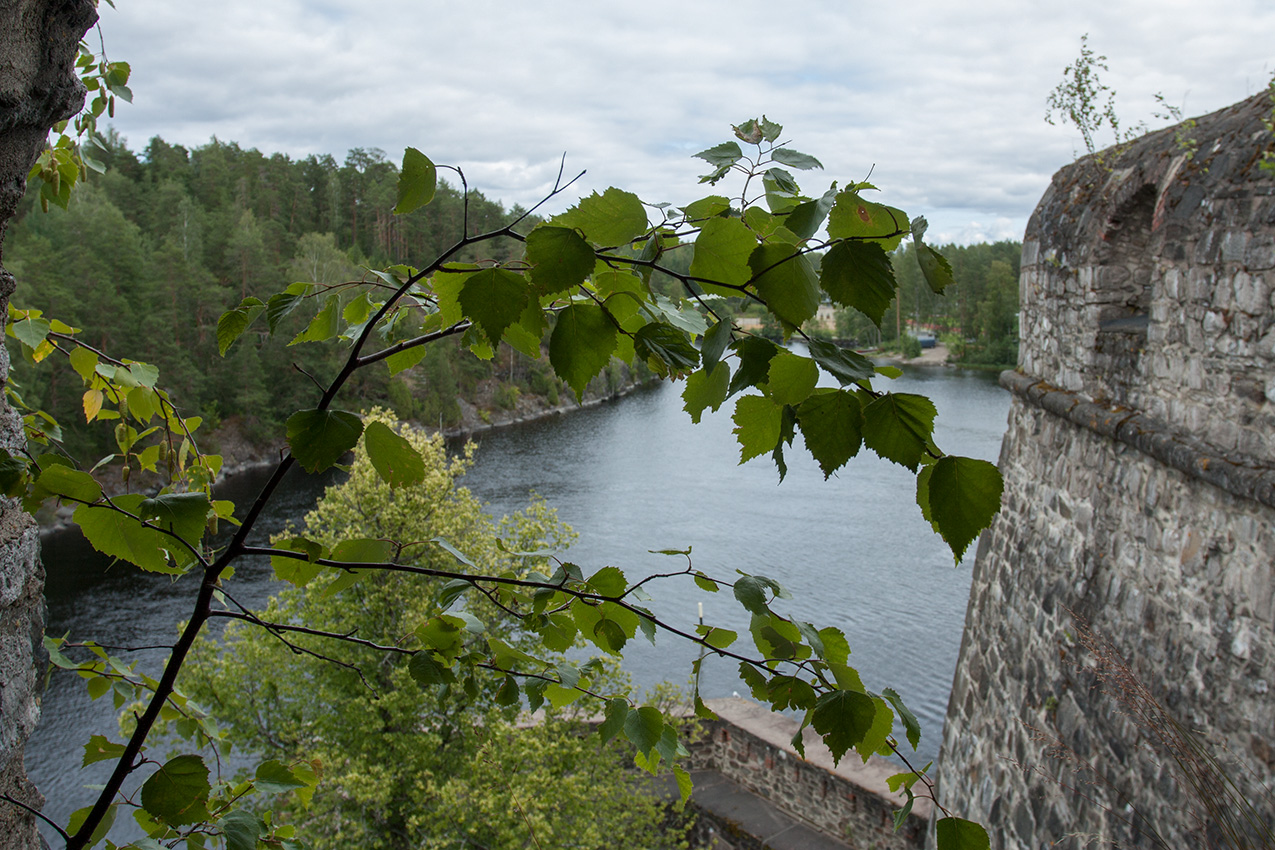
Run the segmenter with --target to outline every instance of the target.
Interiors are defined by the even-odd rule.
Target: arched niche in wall
[[[1103,232],[1102,240],[1094,256],[1095,263],[1091,303],[1098,309],[1094,351],[1095,383],[1089,389],[1097,397],[1127,404],[1133,402],[1142,381],[1142,354],[1147,338],[1156,250],[1153,222],[1157,197],[1155,187],[1148,184],[1140,187],[1116,208]]]
[[[1098,305],[1098,333],[1124,333],[1145,336],[1149,317],[1154,266],[1152,228],[1156,198],[1155,187],[1146,183],[1120,205],[1109,220],[1096,255],[1096,270],[1093,301]]]

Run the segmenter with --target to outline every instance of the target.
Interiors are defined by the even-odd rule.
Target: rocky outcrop
[[[84,92],[73,67],[79,40],[97,16],[91,0],[6,0],[0,4],[0,138],[0,238],[26,188],[27,173],[43,146],[52,124],[75,114],[83,104]],[[38,537],[34,522],[14,500],[0,499],[0,793],[37,810],[43,799],[26,779],[23,763],[24,745],[38,717],[36,666],[43,629],[43,574],[38,557]],[[0,800],[0,850],[39,847],[34,818],[16,803]],[[0,446],[15,452],[24,442],[21,421],[4,399],[0,398]],[[17,286],[12,276],[0,266],[0,315],[7,314],[8,301]],[[9,361],[0,346],[0,386],[7,380]]]

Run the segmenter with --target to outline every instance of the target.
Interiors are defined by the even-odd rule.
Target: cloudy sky
[[[376,146],[397,162],[408,145],[463,168],[472,186],[509,204],[532,205],[550,186],[564,152],[570,169],[587,169],[580,192],[620,185],[650,202],[686,203],[705,193],[695,180],[706,169],[692,154],[731,137],[729,125],[762,113],[783,124],[794,148],[816,155],[827,168],[802,182],[811,193],[871,174],[881,200],[929,217],[933,242],[1018,238],[1050,175],[1083,147],[1075,129],[1045,124],[1045,100],[1088,32],[1091,47],[1110,58],[1102,79],[1116,91],[1116,107],[1126,125],[1164,126],[1152,116],[1157,91],[1190,116],[1208,113],[1260,91],[1275,69],[1275,5],[1268,0],[1076,0],[1069,2],[915,0],[905,3],[719,0],[648,4],[568,0],[505,2],[498,0],[219,0],[209,3],[118,0],[118,10],[102,5],[102,31],[110,57],[131,62],[134,105],[119,108],[114,125],[137,150],[153,135],[191,146],[213,137],[295,157]]]

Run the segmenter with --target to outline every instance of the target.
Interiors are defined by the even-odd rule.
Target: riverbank
[[[948,347],[939,341],[934,347],[922,350],[921,356],[911,358],[907,358],[896,352],[876,352],[867,354],[873,359],[895,364],[924,366],[945,365],[959,365],[948,363]]]

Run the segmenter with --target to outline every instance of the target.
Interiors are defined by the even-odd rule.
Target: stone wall
[[[704,741],[693,750],[693,766],[711,769],[778,806],[781,810],[826,835],[839,839],[856,850],[909,850],[922,847],[930,809],[928,800],[916,800],[913,813],[900,831],[895,832],[893,817],[904,797],[890,793],[885,778],[904,769],[875,756],[865,765],[853,751],[835,766],[830,753],[812,729],[804,730],[805,760],[798,755],[790,742],[800,725],[792,719],[744,698],[730,698],[707,701],[720,719],[706,724]]]
[[[980,542],[963,642],[946,723],[940,768],[942,799],[990,827],[994,848],[1080,847],[1111,841],[1122,847],[1207,846],[1201,833],[1214,826],[1173,765],[1197,740],[1228,764],[1229,776],[1269,822],[1275,803],[1259,786],[1275,779],[1275,560],[1275,226],[1275,174],[1258,169],[1261,153],[1274,142],[1262,123],[1272,105],[1264,94],[1180,128],[1199,144],[1193,159],[1174,127],[1060,170],[1028,225],[1023,247],[1020,368],[1001,380],[1015,393],[1000,462],[1006,485],[1002,512]],[[1202,796],[1217,798],[1221,786],[1206,779]]]

